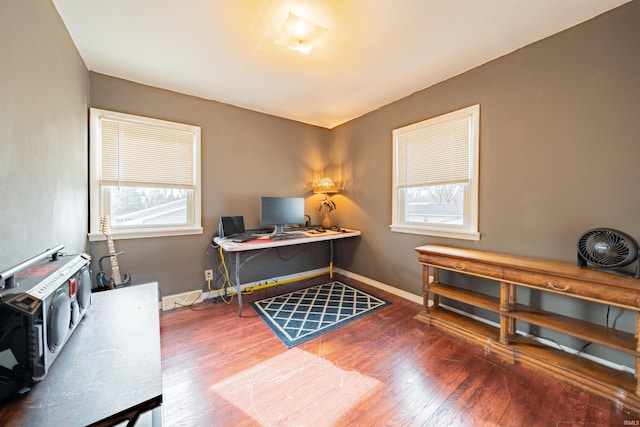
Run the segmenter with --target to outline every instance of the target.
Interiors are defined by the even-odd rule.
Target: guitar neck
[[[111,265],[112,271],[112,278],[116,286],[122,285],[122,281],[121,277],[114,244],[113,240],[110,234],[107,236],[107,240],[109,251]]]

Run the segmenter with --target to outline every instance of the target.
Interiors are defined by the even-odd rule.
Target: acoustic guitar
[[[96,279],[98,284],[98,288],[107,289],[111,289],[131,285],[131,278],[129,274],[124,273],[124,280],[122,279],[118,263],[117,256],[123,254],[125,251],[116,252],[111,233],[110,216],[107,215],[101,218],[101,224],[100,222],[101,231],[106,237],[109,251],[109,255],[104,256],[99,259],[99,263],[100,271],[97,275]],[[112,279],[107,279],[102,265],[103,259],[108,257],[110,260],[112,272]]]

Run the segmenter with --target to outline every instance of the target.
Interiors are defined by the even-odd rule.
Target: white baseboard
[[[160,307],[163,311],[169,310],[183,306],[201,302],[208,299],[220,296],[223,292],[219,290],[206,291],[196,290],[186,292],[163,297]],[[242,291],[250,290],[252,288],[268,285],[274,286],[321,275],[329,273],[329,268],[327,267],[298,273],[241,284]],[[416,295],[375,280],[335,267],[334,272],[344,276],[349,277],[408,300],[422,305],[422,296]],[[235,288],[229,290],[235,293]]]
[[[241,284],[241,290],[246,291],[256,287],[261,288],[280,285],[295,281],[296,281],[323,275],[329,273],[329,267],[316,269],[298,273],[250,282]],[[224,293],[217,289],[203,293],[203,299],[213,298],[219,296]],[[236,292],[235,288],[229,288],[229,291],[234,293]]]
[[[193,304],[202,302],[203,298],[203,293],[200,289],[186,292],[162,297],[161,306],[162,310],[165,311],[181,307],[188,306]]]
[[[423,304],[423,297],[420,295],[416,295],[406,291],[369,278],[338,268],[334,268],[334,272],[354,279],[385,291],[421,305]]]

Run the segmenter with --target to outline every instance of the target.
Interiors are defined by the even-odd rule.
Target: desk
[[[235,287],[237,292],[239,308],[238,315],[242,317],[242,300],[241,283],[239,277],[240,269],[246,262],[271,249],[279,247],[328,241],[330,245],[330,250],[329,269],[330,277],[333,277],[333,241],[339,239],[354,237],[361,235],[360,231],[349,229],[341,229],[345,231],[326,231],[321,233],[313,234],[306,232],[304,237],[292,239],[278,240],[270,240],[266,236],[252,241],[240,243],[228,241],[226,239],[218,237],[214,238],[214,242],[221,247],[223,251],[235,254],[236,267],[235,270]],[[260,252],[249,257],[243,261],[240,261],[240,253],[248,251],[257,251],[258,249]]]
[[[138,415],[154,410],[152,417],[154,425],[161,425],[161,414],[158,409],[162,401],[162,386],[157,283],[151,283],[92,294],[92,304],[43,380],[35,384],[32,390],[23,396],[0,404],[0,424],[16,426],[111,426],[126,420],[135,420]]]

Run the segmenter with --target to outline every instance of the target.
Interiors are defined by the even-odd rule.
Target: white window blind
[[[201,199],[200,148],[201,128],[194,125],[99,109],[90,108],[90,165],[89,169],[90,211],[90,241],[105,238],[100,225],[101,219],[110,216],[113,238],[136,238],[201,234],[203,230],[201,223]]]
[[[470,117],[466,116],[451,121],[439,123],[413,131],[400,136],[398,140],[398,187],[409,187],[460,183],[469,181],[469,161]]]
[[[103,185],[163,187],[191,189],[195,188],[193,140],[194,136],[192,132],[147,125],[133,122],[103,118],[101,122],[102,155],[101,162],[101,180]]]
[[[477,104],[393,130],[392,218],[390,227],[391,231],[472,240],[479,240],[478,219],[480,119],[480,105]]]

